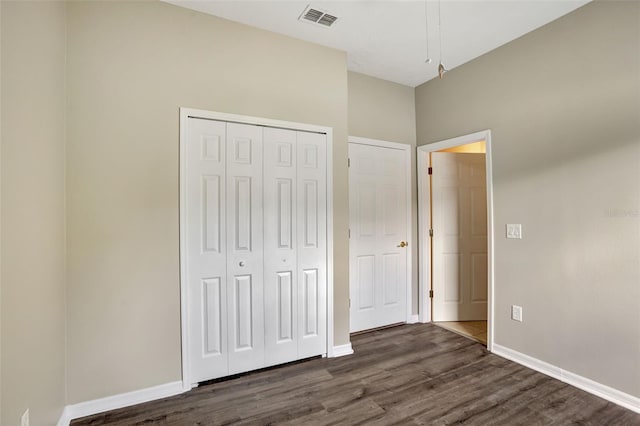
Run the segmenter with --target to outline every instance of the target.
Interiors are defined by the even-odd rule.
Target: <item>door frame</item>
[[[282,128],[294,130],[325,134],[327,143],[326,180],[327,191],[326,195],[327,231],[327,294],[327,334],[326,349],[328,358],[334,356],[334,302],[333,220],[333,129],[329,127],[263,118],[180,107],[179,112],[179,220],[180,286],[181,330],[181,347],[182,387],[185,392],[192,388],[191,382],[189,345],[190,337],[189,332],[190,328],[188,306],[188,291],[186,266],[188,255],[185,232],[186,228],[187,209],[186,190],[186,148],[188,119],[194,118],[215,120],[267,127]]]
[[[487,258],[488,278],[487,311],[487,349],[493,352],[494,330],[494,231],[493,198],[492,162],[491,149],[491,130],[485,130],[474,133],[419,146],[417,150],[418,198],[419,257],[419,312],[420,322],[426,323],[432,321],[431,303],[427,303],[431,273],[431,248],[429,231],[431,220],[431,205],[428,169],[429,165],[429,154],[441,150],[484,140],[486,144],[485,164],[486,168],[487,203]]]
[[[348,136],[348,143],[373,146],[399,150],[405,153],[406,168],[407,206],[407,215],[406,219],[407,229],[407,257],[406,280],[406,323],[411,323],[416,322],[412,313],[412,296],[413,292],[412,271],[412,248],[413,244],[412,237],[412,202],[411,181],[412,177],[411,170],[411,145],[381,140],[352,136]],[[349,271],[349,283],[351,286],[351,271]],[[351,320],[351,309],[349,309],[349,317]],[[349,253],[349,262],[351,257],[351,253]]]

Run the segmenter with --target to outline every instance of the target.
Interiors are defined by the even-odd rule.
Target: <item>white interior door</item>
[[[189,296],[191,380],[195,382],[262,367],[264,362],[264,353],[262,223],[262,129],[258,127],[203,119],[190,118],[187,130],[187,217],[186,242],[189,255],[187,259]]]
[[[184,165],[186,183],[183,188],[186,204],[182,211],[186,254],[184,262],[187,299],[189,376],[192,383],[327,353],[327,244],[327,135],[323,134],[189,117],[185,134]]]
[[[307,132],[297,132],[297,238],[298,311],[298,354],[300,359],[322,354],[327,352],[327,185],[327,158],[326,135]]]
[[[262,148],[262,127],[233,123],[227,123],[227,194],[226,201],[227,223],[226,229],[227,247],[227,298],[229,335],[229,374],[260,368],[264,366],[263,257]]]
[[[432,174],[431,179],[432,197],[433,259],[433,312],[432,317],[433,321],[454,321],[487,320],[487,215],[485,154],[434,152],[431,156]]]
[[[190,363],[192,373],[190,378],[193,383],[228,374],[227,325],[226,225],[225,195],[226,191],[226,123],[210,120],[190,118],[186,136],[186,196],[187,202],[186,217],[186,244],[189,255],[186,259],[188,295]]]
[[[265,290],[265,328],[266,364],[271,365],[293,361],[298,358],[298,287],[297,258],[296,254],[297,240],[296,215],[297,211],[296,170],[297,159],[296,154],[296,131],[283,129],[264,128],[264,218],[265,270],[264,274]]]
[[[326,234],[326,135],[271,128],[264,128],[264,192],[265,196],[264,221],[265,227],[264,250],[265,266],[265,353],[266,365],[272,365],[326,353],[326,311],[327,291],[326,262],[327,243]]]
[[[406,303],[408,287],[407,266],[407,247],[402,245],[407,243],[407,199],[410,191],[407,185],[406,173],[410,165],[406,151],[363,144],[349,143],[349,156],[350,162],[349,177],[350,245],[350,330],[354,332],[406,321],[407,317]]]

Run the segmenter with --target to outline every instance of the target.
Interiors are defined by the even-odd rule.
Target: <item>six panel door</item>
[[[349,169],[350,255],[349,272],[351,308],[350,313],[350,332],[365,330],[406,321],[407,269],[407,248],[400,243],[407,241],[407,199],[409,192],[406,182],[407,157],[405,151],[369,145],[349,143],[349,156],[351,164]]]
[[[191,379],[196,382],[228,374],[227,321],[227,278],[226,267],[227,257],[225,200],[226,196],[226,123],[217,121],[191,118],[187,129],[186,163],[187,199],[186,213],[187,218],[186,241],[189,255],[186,261],[189,322],[190,326],[189,333]]]
[[[265,315],[266,365],[273,365],[292,361],[298,359],[298,317],[299,307],[297,301],[298,293],[297,250],[297,238],[296,215],[297,211],[296,164],[297,132],[292,130],[264,128],[264,216],[265,274],[264,278],[265,290]]]
[[[326,353],[327,227],[326,206],[326,135],[210,120],[190,118],[187,130],[187,209],[186,243],[188,248],[187,271],[190,330],[188,338],[191,352],[191,380],[196,382]]]
[[[229,374],[261,368],[264,364],[263,273],[262,163],[262,127],[228,122],[227,127],[227,195],[226,199],[227,225],[226,229],[227,249],[227,287]]]
[[[326,152],[326,135],[306,132],[297,132],[297,219],[298,293],[298,339],[299,359],[326,353],[327,301],[327,230],[326,167],[327,163]]]
[[[430,155],[433,168],[432,181],[433,261],[433,321],[454,321],[487,320],[488,271],[487,266],[487,215],[485,153],[463,153],[435,152]]]

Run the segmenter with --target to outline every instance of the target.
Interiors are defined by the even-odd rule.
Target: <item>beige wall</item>
[[[334,130],[334,192],[336,345],[348,342],[348,243],[347,134],[415,145],[414,89],[346,71],[346,54],[161,3],[149,2],[70,2],[66,7],[59,2],[1,3],[0,247],[0,322],[1,424],[14,424],[28,406],[33,424],[54,424],[64,405],[180,380],[180,350],[178,234],[178,108],[182,106],[332,126]],[[638,3],[596,2],[415,90],[418,140],[425,143],[492,128],[496,237],[496,342],[640,397],[640,218],[640,39]],[[524,240],[505,241],[502,230],[505,223],[523,223]],[[524,306],[524,323],[507,320],[511,303]],[[67,306],[67,397],[65,401],[65,297]],[[65,237],[67,241],[67,287],[65,296]],[[65,162],[67,215],[65,233]]]
[[[2,240],[2,179],[2,128],[3,130],[2,121],[2,103],[3,105],[2,97],[3,87],[2,80],[2,47],[3,33],[2,18],[3,14],[2,12],[3,8],[0,3],[0,424],[2,420],[3,411],[2,406],[2,346],[2,286]]]
[[[640,164],[640,2],[595,2],[484,56],[447,73],[443,80],[433,80],[416,89],[417,126],[419,145],[491,128],[494,175],[495,251],[495,342],[640,398]],[[523,224],[523,240],[506,240],[503,233],[506,222]],[[509,320],[510,304],[523,306],[523,323]]]
[[[330,126],[334,128],[334,188],[335,344],[348,343],[347,142],[347,87],[346,54],[340,52],[162,3],[150,2],[73,2],[68,4],[68,142],[67,153],[68,289],[68,404],[144,388],[181,379],[180,363],[178,137],[179,106]]]
[[[409,144],[415,146],[416,136],[415,105],[414,88],[354,72],[348,72],[349,120],[349,135]]]
[[[418,286],[417,261],[418,257],[417,216],[416,151],[415,93],[414,88],[353,72],[348,72],[348,86],[349,106],[348,111],[349,135],[400,143],[411,145],[411,170],[412,182],[411,186],[412,216],[412,230],[411,241],[413,241],[412,260],[413,272],[412,276],[413,308],[413,313],[418,314]]]
[[[3,411],[2,406],[2,339],[2,280],[2,234],[2,157],[2,128],[3,130],[2,121],[2,91],[3,93],[2,85],[2,47],[3,33],[2,18],[3,14],[2,12],[3,8],[0,3],[0,424],[2,420]]]
[[[23,412],[29,407],[31,425],[56,424],[65,402],[64,371],[64,188],[65,120],[64,111],[65,5],[57,2],[4,2],[0,4],[2,18],[1,25],[2,59],[1,82],[1,258],[1,394],[2,416],[0,423],[4,425],[18,425]]]

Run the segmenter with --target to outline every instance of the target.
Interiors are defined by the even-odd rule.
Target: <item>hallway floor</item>
[[[487,344],[487,321],[450,321],[446,322],[434,322],[434,324],[441,327],[477,341],[486,346]]]

